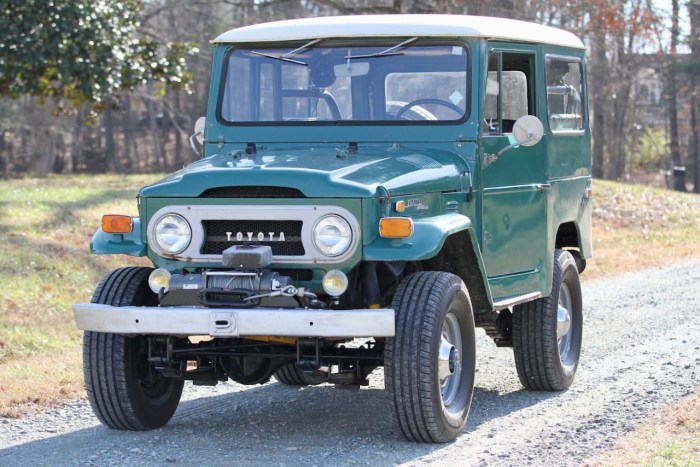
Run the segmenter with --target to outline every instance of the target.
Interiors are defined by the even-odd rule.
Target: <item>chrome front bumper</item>
[[[394,337],[394,309],[321,310],[264,308],[250,308],[246,309],[232,308],[176,307],[117,307],[100,304],[87,303],[72,305],[77,326],[80,330],[125,334],[189,335],[208,335],[212,337],[275,336],[306,337]]]

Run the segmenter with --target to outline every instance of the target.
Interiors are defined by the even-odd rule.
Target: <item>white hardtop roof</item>
[[[551,44],[580,49],[585,48],[581,40],[572,33],[555,28],[527,22],[501,18],[459,15],[424,14],[422,15],[368,15],[307,18],[263,23],[234,29],[222,34],[212,42],[217,43],[249,43],[274,42],[292,40],[310,40],[320,38],[386,37],[430,37],[447,38],[470,37],[510,41]]]

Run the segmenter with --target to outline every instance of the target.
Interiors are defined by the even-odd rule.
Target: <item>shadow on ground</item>
[[[96,422],[93,426],[0,450],[0,465],[55,465],[59,464],[96,465],[162,465],[176,463],[216,465],[247,464],[345,464],[352,463],[380,465],[408,462],[442,449],[449,449],[450,445],[428,445],[405,442],[395,430],[385,393],[382,389],[367,388],[357,391],[342,390],[327,386],[295,388],[276,383],[182,402],[171,422],[163,428],[147,432],[122,432],[105,428]],[[494,391],[476,388],[470,417],[465,433],[476,431],[484,423],[530,406],[555,395],[522,391],[501,395]]]

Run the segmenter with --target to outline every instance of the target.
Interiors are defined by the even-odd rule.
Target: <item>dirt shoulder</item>
[[[663,409],[632,432],[615,442],[613,446],[589,460],[585,465],[592,466],[649,465],[697,465],[700,461],[700,394],[696,390],[694,394]]]

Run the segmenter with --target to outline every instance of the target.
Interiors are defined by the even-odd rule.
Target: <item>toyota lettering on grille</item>
[[[255,239],[259,241],[277,242],[281,242],[285,241],[285,236],[284,232],[280,232],[277,234],[274,232],[266,232],[268,233],[260,232],[257,233],[253,232],[226,232],[227,241],[252,241]]]

